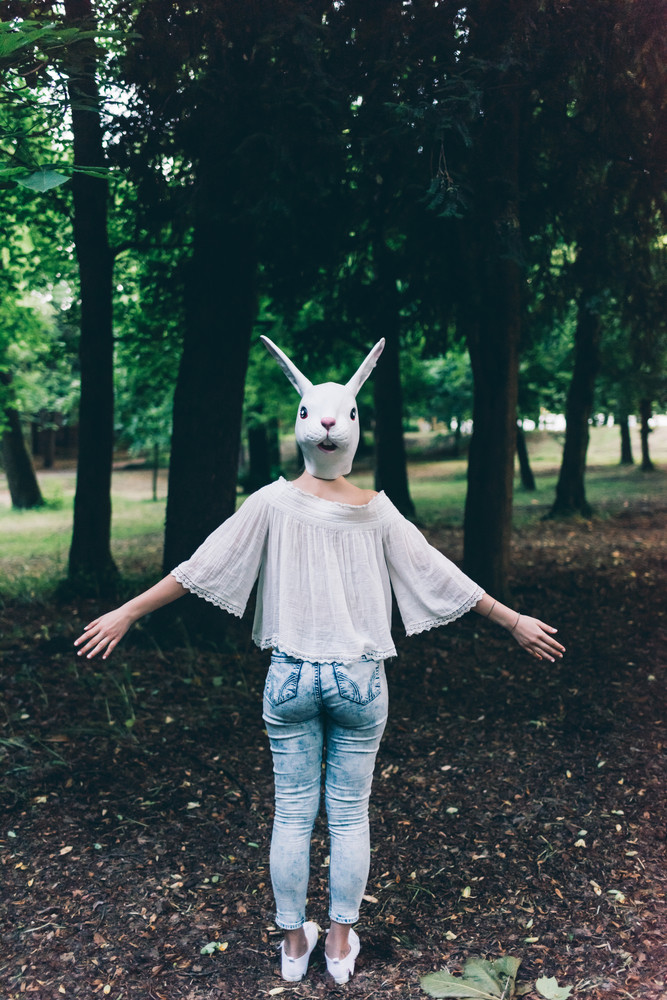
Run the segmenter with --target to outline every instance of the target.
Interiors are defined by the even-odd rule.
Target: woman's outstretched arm
[[[552,662],[557,658],[562,658],[565,648],[554,637],[557,629],[535,618],[521,614],[500,603],[486,593],[472,609],[478,614],[507,629],[520,646],[539,659],[546,659]]]
[[[131,626],[141,617],[183,596],[188,591],[173,576],[168,575],[157,584],[120,607],[101,616],[85,626],[84,632],[73,644],[81,647],[78,651],[78,656],[85,655],[90,659],[103,651],[102,659],[106,659]]]

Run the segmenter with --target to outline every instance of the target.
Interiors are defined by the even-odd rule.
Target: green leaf
[[[572,987],[559,987],[556,977],[542,977],[537,980],[535,985],[538,993],[547,1000],[567,1000],[572,991]]]
[[[42,169],[31,174],[26,177],[17,177],[16,180],[23,187],[42,193],[59,186],[65,183],[70,178],[54,170]]]
[[[203,946],[200,950],[200,954],[205,955],[212,955],[218,951],[222,952],[226,950],[228,946],[227,942],[212,941]]]
[[[445,972],[441,971],[420,977],[420,985],[425,992],[434,998],[478,998],[478,1000],[497,1000],[499,993],[489,994],[468,984],[462,979]]]
[[[479,958],[471,958],[466,961],[462,977],[457,977],[445,972],[434,973],[420,978],[422,989],[434,997],[478,998],[478,1000],[509,1000],[514,994],[516,977],[521,960],[510,956],[504,956],[492,962]]]

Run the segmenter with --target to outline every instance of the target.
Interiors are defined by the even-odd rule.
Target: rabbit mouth
[[[325,452],[330,453],[337,449],[337,445],[333,443],[330,439],[326,439],[325,441],[321,442],[317,445],[318,449]]]

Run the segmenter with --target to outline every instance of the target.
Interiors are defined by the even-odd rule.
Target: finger
[[[555,662],[555,656],[562,658],[562,653],[560,652],[560,648],[556,648],[546,642],[542,642],[539,647],[540,650],[544,656],[552,662]]]
[[[97,619],[84,626],[84,631],[82,635],[78,637],[75,641],[74,645],[78,645],[83,642],[91,638],[91,630],[97,628],[101,621],[101,619]]]
[[[108,636],[102,636],[96,646],[87,654],[87,658],[92,658],[98,654],[102,650],[106,647],[110,640]]]
[[[541,620],[535,619],[535,621],[541,629],[550,633],[554,634],[558,632],[558,629],[543,622]]]
[[[107,658],[116,646],[118,643],[119,639],[112,639],[103,655],[103,659]]]
[[[79,655],[85,654],[90,655],[90,652],[93,650],[103,637],[102,633],[98,629],[95,634],[90,637],[88,642],[82,648],[79,652]]]
[[[78,651],[78,655],[81,655],[87,652],[94,645],[98,638],[99,634],[96,630],[96,632],[82,636],[78,642],[85,642],[85,645]]]

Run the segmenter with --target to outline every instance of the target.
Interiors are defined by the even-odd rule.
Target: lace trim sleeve
[[[483,597],[485,592],[482,588],[478,588],[468,600],[457,610],[444,615],[425,620],[417,623],[413,622],[406,629],[406,635],[411,636],[444,625],[451,623],[464,615],[477,605],[479,601]]]
[[[171,575],[189,591],[197,596],[239,618],[243,617],[244,608],[234,604],[217,595],[193,582],[179,567],[171,570]]]

